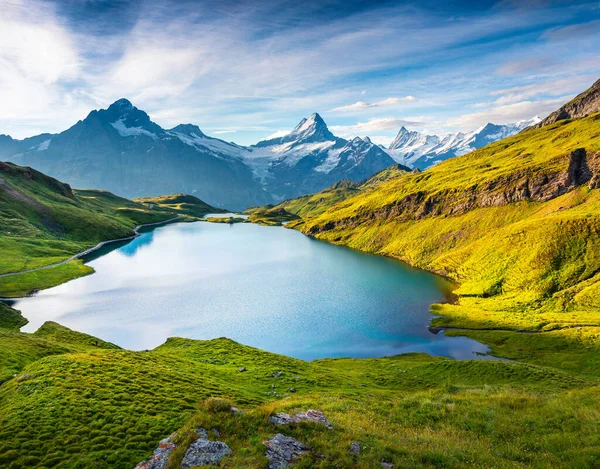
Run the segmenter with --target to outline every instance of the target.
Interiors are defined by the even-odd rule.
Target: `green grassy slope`
[[[136,225],[156,222],[174,217],[173,212],[157,207],[150,209],[143,205],[116,196],[108,192],[87,190],[72,190],[69,186],[32,169],[0,162],[0,265],[0,274],[16,272],[37,268],[62,261],[102,241],[131,236]],[[25,294],[32,290],[52,286],[92,271],[78,260],[53,269],[8,277],[0,277],[0,296],[17,296]]]
[[[183,426],[179,434],[183,449],[173,456],[170,467],[177,467],[192,430],[200,426],[219,429],[221,438],[235,450],[233,455],[222,462],[221,467],[266,468],[263,441],[279,431],[298,438],[314,449],[297,467],[379,467],[382,460],[394,462],[395,467],[588,467],[599,457],[597,423],[600,415],[595,403],[600,395],[592,377],[571,375],[551,368],[515,362],[461,361],[413,354],[390,358],[357,360],[349,359],[323,360],[309,363],[244,346],[226,339],[203,341],[170,338],[162,347],[146,352],[101,349],[53,354],[29,364],[17,376],[0,386],[0,465],[10,469],[25,467],[130,468],[150,455],[160,439]],[[312,408],[324,411],[336,430],[332,431],[310,424],[281,429],[266,421],[270,413]],[[217,411],[204,400],[213,397],[226,398],[248,413],[235,415]],[[363,453],[356,459],[347,451],[351,441],[363,441]],[[80,347],[78,340],[63,347]],[[42,341],[41,337],[33,336],[25,340]],[[237,371],[243,365],[248,370],[242,374]],[[90,347],[85,338],[82,347]]]
[[[270,205],[263,207],[253,207],[244,212],[250,214],[249,220],[256,223],[268,225],[277,225],[295,220],[299,217],[304,218],[319,216],[328,209],[338,203],[363,192],[378,184],[406,173],[401,165],[394,165],[374,175],[365,181],[358,183],[347,180],[343,180],[320,192],[284,201],[277,205]]]
[[[201,218],[207,214],[212,213],[226,213],[228,210],[213,207],[194,196],[183,194],[175,194],[156,197],[151,197],[134,199],[134,202],[141,203],[147,206],[157,206],[184,215]]]
[[[600,113],[579,120],[564,121],[506,139],[464,156],[449,160],[423,173],[402,175],[374,186],[358,195],[341,202],[320,215],[295,224],[306,233],[331,242],[401,259],[413,265],[443,274],[459,282],[459,304],[439,306],[436,311],[447,316],[437,324],[481,328],[545,329],[576,325],[600,324],[600,195],[597,189],[600,176]]]

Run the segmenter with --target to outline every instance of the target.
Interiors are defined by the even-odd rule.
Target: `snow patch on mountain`
[[[123,119],[120,119],[110,124],[120,135],[124,137],[145,136],[149,137],[155,140],[159,138],[157,135],[147,130],[142,127],[127,127]]]
[[[34,147],[36,151],[43,151],[47,150],[51,141],[51,139],[47,139],[45,140],[35,147]]]

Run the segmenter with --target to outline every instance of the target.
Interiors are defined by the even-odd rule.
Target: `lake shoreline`
[[[66,264],[71,261],[79,259],[109,244],[118,242],[129,241],[134,239],[140,236],[139,230],[145,227],[154,226],[165,225],[180,219],[184,217],[180,215],[179,216],[163,221],[139,225],[134,228],[133,235],[127,237],[103,241],[92,247],[74,255],[62,261],[31,269],[15,272],[11,272],[0,274],[0,278],[13,276],[36,272],[52,268]],[[4,298],[0,298],[1,301]]]

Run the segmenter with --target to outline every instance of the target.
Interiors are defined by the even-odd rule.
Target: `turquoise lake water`
[[[73,329],[94,335],[128,349],[140,350],[154,348],[172,336],[200,339],[227,337],[247,345],[308,360],[326,357],[375,357],[410,352],[423,352],[463,359],[478,358],[489,349],[469,338],[431,334],[426,327],[433,316],[428,312],[432,303],[444,301],[452,288],[445,280],[390,259],[361,253],[308,238],[298,232],[280,227],[264,227],[252,224],[218,224],[198,222],[172,224],[144,233],[133,241],[106,249],[87,260],[97,273],[41,292],[34,297],[17,300],[14,304],[30,321],[23,331],[35,331],[45,320],[53,320]]]

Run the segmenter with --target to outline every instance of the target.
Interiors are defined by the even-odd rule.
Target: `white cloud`
[[[277,130],[277,131],[271,134],[264,138],[264,140],[268,140],[285,136],[289,134],[291,132],[288,130]]]
[[[382,118],[375,118],[371,119],[366,122],[359,122],[355,125],[341,126],[331,126],[330,129],[337,135],[344,137],[350,137],[358,135],[368,135],[374,132],[392,130],[397,131],[400,127],[408,125],[410,126],[423,125],[423,122],[418,119],[413,120],[409,120],[392,117],[386,117]]]
[[[330,111],[333,112],[341,112],[358,111],[370,108],[375,107],[378,105],[376,104],[372,104],[360,101],[353,104],[335,108]]]
[[[0,121],[5,121],[27,118],[30,123],[49,120],[58,109],[60,121],[60,112],[70,114],[76,105],[73,100],[80,97],[66,86],[79,78],[82,64],[82,60],[75,46],[75,41],[66,29],[62,27],[52,8],[42,3],[17,1],[3,4],[0,22]]]
[[[397,105],[403,103],[417,101],[414,97],[409,95],[404,97],[390,97],[375,103],[368,103],[360,101],[353,104],[335,108],[330,112],[348,112],[361,111],[369,108],[390,106]]]
[[[466,114],[447,121],[445,126],[459,128],[462,130],[471,130],[490,122],[497,124],[504,124],[529,119],[537,115],[543,118],[555,110],[567,101],[572,96],[564,96],[560,98],[536,101],[523,101],[506,105],[494,106],[482,111],[476,113]]]
[[[391,143],[394,139],[394,137],[392,136],[374,135],[376,136],[370,136],[371,141],[376,144],[385,146],[387,148]],[[363,137],[364,139],[364,136],[360,136]]]
[[[516,103],[527,100],[538,95],[555,96],[563,96],[570,92],[576,93],[589,87],[596,79],[591,75],[581,75],[583,76],[572,77],[558,80],[554,80],[533,84],[492,91],[490,95],[499,97],[494,101],[493,105],[501,106]],[[481,103],[475,107],[481,107]]]

